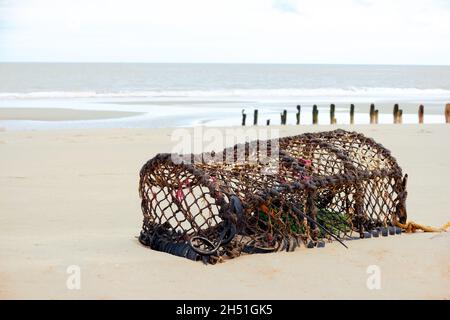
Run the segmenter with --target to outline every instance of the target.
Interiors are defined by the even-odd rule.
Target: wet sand
[[[78,120],[87,120],[106,119],[119,118],[139,115],[144,113],[132,112],[112,111],[90,110],[69,109],[61,108],[0,108],[0,120],[28,120],[51,121]]]

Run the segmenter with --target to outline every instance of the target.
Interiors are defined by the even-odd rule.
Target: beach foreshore
[[[7,299],[132,299],[308,299],[312,298],[373,299],[450,299],[450,233],[421,233],[348,241],[346,249],[336,242],[328,243],[325,248],[307,249],[303,247],[293,252],[246,255],[215,265],[208,266],[144,247],[136,240],[143,221],[137,189],[140,167],[157,153],[172,151],[177,142],[172,139],[173,128],[160,129],[90,129],[34,131],[0,131],[0,299]],[[449,221],[450,191],[450,126],[445,124],[419,125],[390,125],[285,126],[271,128],[278,129],[281,136],[340,128],[363,133],[390,149],[409,178],[407,205],[409,219],[427,225],[440,226]],[[80,266],[81,288],[70,290],[67,286],[69,266]],[[371,290],[366,286],[372,265],[379,267],[382,288]]]

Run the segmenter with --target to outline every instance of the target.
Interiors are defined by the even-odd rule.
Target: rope
[[[424,232],[447,232],[447,230],[450,226],[450,221],[448,222],[440,228],[437,228],[420,224],[416,223],[412,221],[408,222],[405,224],[399,223],[401,222],[396,221],[395,224],[396,226],[401,228],[402,229],[407,233],[413,233],[417,231],[415,230],[421,230]]]
[[[224,229],[221,233],[218,240],[217,244],[215,244],[207,238],[200,236],[194,236],[189,239],[189,244],[192,249],[197,253],[201,255],[206,256],[212,255],[216,253],[220,246],[228,244],[233,239],[236,234],[236,225],[232,224],[227,221],[225,224]],[[205,245],[209,246],[212,249],[202,249],[194,244],[196,240],[201,242]]]

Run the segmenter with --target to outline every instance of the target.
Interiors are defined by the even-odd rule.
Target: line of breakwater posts
[[[379,110],[375,108],[375,104],[371,103],[369,111],[369,119],[370,124],[379,124]],[[393,108],[393,124],[399,124],[403,123],[403,111],[396,103]],[[317,105],[313,105],[312,112],[312,124],[318,124],[319,111]],[[335,104],[330,104],[330,124],[337,124],[335,113],[336,109]],[[418,111],[418,123],[423,125],[424,121],[424,105],[420,104]],[[450,103],[447,103],[444,110],[445,122],[450,124]],[[287,121],[287,110],[285,109],[280,113],[281,125],[286,125]],[[350,104],[350,124],[354,125],[355,108],[354,104]],[[297,109],[296,116],[296,125],[300,125],[301,115],[301,105],[297,105],[296,108]],[[258,125],[258,115],[259,111],[258,109],[254,109],[253,125]],[[245,109],[242,109],[242,126],[246,125],[247,114],[245,113]],[[266,119],[266,125],[269,126],[270,124],[270,119]]]

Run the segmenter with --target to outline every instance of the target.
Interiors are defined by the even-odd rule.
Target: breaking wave
[[[52,91],[30,92],[6,92],[0,93],[0,99],[36,99],[81,98],[125,98],[129,97],[144,98],[162,98],[166,97],[171,98],[222,98],[226,97],[237,98],[257,98],[261,97],[288,98],[292,97],[301,98],[351,98],[404,99],[412,99],[416,98],[429,99],[450,99],[450,90],[444,89],[393,88],[373,87],[357,87],[352,88],[297,88],[275,89],[229,89],[207,90],[160,90],[138,91],[103,92],[95,91]]]

